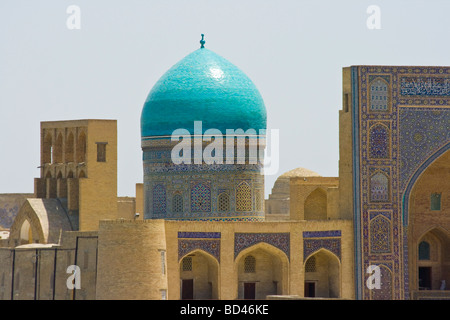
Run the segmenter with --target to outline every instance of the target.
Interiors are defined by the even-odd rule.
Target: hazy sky
[[[229,0],[225,1],[205,0],[120,0],[70,0],[0,0],[0,193],[33,193],[33,178],[39,177],[40,121],[83,119],[118,119],[118,196],[135,196],[135,184],[143,181],[139,120],[143,104],[151,88],[163,73],[186,55],[199,48],[200,33],[205,33],[206,47],[229,60],[243,70],[257,86],[266,104],[269,129],[280,129],[280,169],[277,175],[266,177],[266,195],[270,191],[277,176],[295,167],[305,167],[325,176],[338,176],[338,112],[341,107],[342,68],[351,65],[419,65],[448,66],[450,57],[450,1],[396,1],[373,1]],[[69,29],[65,23],[70,16],[66,11],[71,4],[80,7],[80,29]],[[380,29],[369,29],[366,22],[371,16],[366,10],[372,4],[380,9]]]

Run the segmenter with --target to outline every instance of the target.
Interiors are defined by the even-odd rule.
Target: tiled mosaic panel
[[[304,231],[303,234],[303,238],[308,238],[327,237],[340,237],[341,235],[341,230],[327,230],[325,231]]]
[[[383,172],[378,171],[371,176],[370,181],[370,202],[387,202],[390,200],[389,191],[389,178],[387,174]]]
[[[371,253],[391,253],[391,228],[390,221],[383,216],[382,215],[378,215],[370,221],[370,245]]]
[[[172,203],[172,208],[173,212],[174,212],[178,213],[183,212],[183,199],[181,195],[179,194],[177,194],[173,196]]]
[[[380,288],[378,289],[374,288],[370,290],[370,295],[372,300],[392,300],[393,296],[392,274],[390,270],[385,266],[381,265],[379,265],[380,269]]]
[[[399,164],[400,174],[400,187],[404,190],[408,181],[414,173],[415,170],[440,147],[450,140],[450,109],[416,108],[403,107],[399,109],[399,130],[400,160]]]
[[[227,193],[223,192],[219,194],[218,201],[218,210],[221,211],[229,211],[230,209],[230,197]]]
[[[376,124],[370,128],[369,137],[369,153],[370,151],[369,157],[375,159],[384,159],[388,158],[390,153],[389,128],[382,124]]]
[[[154,150],[154,151],[144,151],[144,174],[145,210],[144,219],[190,219],[200,221],[264,221],[263,198],[258,200],[262,202],[257,206],[255,190],[264,190],[264,180],[260,170],[260,165],[175,165],[170,162],[169,153]],[[251,196],[245,204],[248,208],[251,204],[253,209],[249,211],[236,211],[236,187],[245,180],[251,188],[250,192]],[[166,205],[166,213],[157,213],[153,212],[153,187],[157,184],[163,184],[166,189],[166,202],[171,205]],[[219,195],[225,192],[229,195],[228,207],[225,200],[219,201]],[[179,211],[179,205],[181,201],[173,199],[178,194],[182,195],[183,210]],[[158,157],[152,157],[148,154],[158,154]],[[196,183],[203,183],[196,187]]]
[[[312,254],[316,252],[321,249],[325,249],[331,252],[337,256],[340,261],[341,259],[341,238],[308,238],[303,240],[303,255],[304,261]]]
[[[246,182],[241,182],[238,186],[236,190],[236,210],[240,212],[252,211],[252,192],[250,187],[248,183]]]
[[[153,189],[153,212],[156,214],[165,214],[166,212],[166,192],[165,187],[161,184],[157,184]]]
[[[389,90],[387,82],[381,78],[377,78],[370,83],[370,111],[386,111],[388,108],[388,94]]]
[[[354,129],[359,137],[358,147],[353,150],[359,151],[354,155],[356,163],[355,171],[360,183],[355,186],[360,196],[355,204],[357,222],[361,231],[355,240],[361,249],[357,254],[361,267],[357,277],[364,298],[370,297],[370,292],[364,289],[364,268],[368,266],[373,259],[391,262],[391,278],[392,298],[401,299],[408,297],[408,251],[406,229],[402,228],[408,224],[407,207],[402,201],[411,184],[410,179],[417,179],[416,171],[450,142],[450,108],[449,89],[450,68],[442,67],[401,67],[365,66],[352,68],[353,80],[357,79],[357,84],[353,86],[355,94],[353,113],[356,120]],[[387,247],[373,246],[381,235],[376,223],[372,224],[368,213],[375,209],[390,210],[390,253],[386,253]],[[371,84],[378,78],[384,79],[388,85],[387,91],[388,110],[374,110],[371,99],[372,89]],[[386,125],[387,133],[369,131],[378,123]],[[377,170],[386,174],[387,180],[380,176],[371,181]],[[387,149],[384,155],[382,150],[386,140]],[[380,234],[371,236],[371,229]],[[383,201],[388,197],[389,201]]]
[[[432,76],[405,76],[400,78],[400,94],[404,96],[429,96],[446,97],[450,97],[450,77],[446,76],[442,77]]]
[[[202,250],[210,254],[217,259],[218,262],[220,262],[220,240],[212,239],[178,239],[178,258],[179,260],[184,256],[195,250]]]
[[[191,212],[211,212],[211,189],[209,181],[202,181],[200,182],[191,182]]]
[[[221,233],[219,232],[178,232],[178,238],[221,238]]]
[[[241,251],[254,245],[258,243],[263,242],[271,245],[279,249],[284,252],[290,260],[290,233],[235,233],[234,255],[235,259]]]

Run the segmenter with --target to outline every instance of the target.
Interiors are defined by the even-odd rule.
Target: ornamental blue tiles
[[[408,241],[407,227],[409,222],[409,197],[415,182],[426,167],[450,148],[450,67],[426,67],[358,66],[351,67],[352,99],[353,160],[355,243],[357,294],[358,299],[378,298],[364,285],[363,277],[368,266],[374,264],[389,266],[384,272],[385,279],[389,279],[389,287],[378,296],[396,299],[409,298]]]
[[[290,233],[235,233],[235,242],[234,253],[235,259],[241,251],[254,245],[261,242],[269,244],[279,249],[285,253],[288,259],[290,259]]]

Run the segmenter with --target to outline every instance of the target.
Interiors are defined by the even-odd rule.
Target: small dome
[[[318,173],[305,168],[299,167],[286,172],[279,176],[276,180],[272,189],[272,193],[269,196],[269,198],[274,199],[289,199],[290,195],[290,184],[289,180],[293,177],[321,177]]]
[[[141,118],[141,137],[158,136],[170,136],[174,130],[181,128],[186,129],[192,134],[194,133],[194,121],[202,121],[202,134],[208,129],[219,129],[224,135],[227,129],[255,129],[258,134],[260,129],[266,129],[266,111],[262,97],[252,81],[238,68],[222,57],[203,47],[188,55],[170,69],[159,79],[150,92],[143,107]]]
[[[321,176],[317,173],[308,169],[307,169],[300,167],[299,167],[286,172],[281,175],[280,178],[302,177],[319,177]]]

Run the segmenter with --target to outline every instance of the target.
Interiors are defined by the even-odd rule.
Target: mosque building
[[[34,194],[0,194],[0,300],[163,299],[292,299],[315,298],[369,300],[450,299],[450,67],[380,66],[353,66],[343,68],[343,98],[339,118],[339,177],[326,177],[301,167],[282,173],[276,181],[268,198],[264,200],[264,152],[266,145],[266,107],[259,91],[245,73],[224,58],[206,48],[202,37],[201,46],[169,69],[152,88],[143,107],[140,121],[143,170],[143,183],[136,184],[136,197],[117,197],[117,121],[94,119],[41,122],[41,145],[40,177],[34,179]]]

